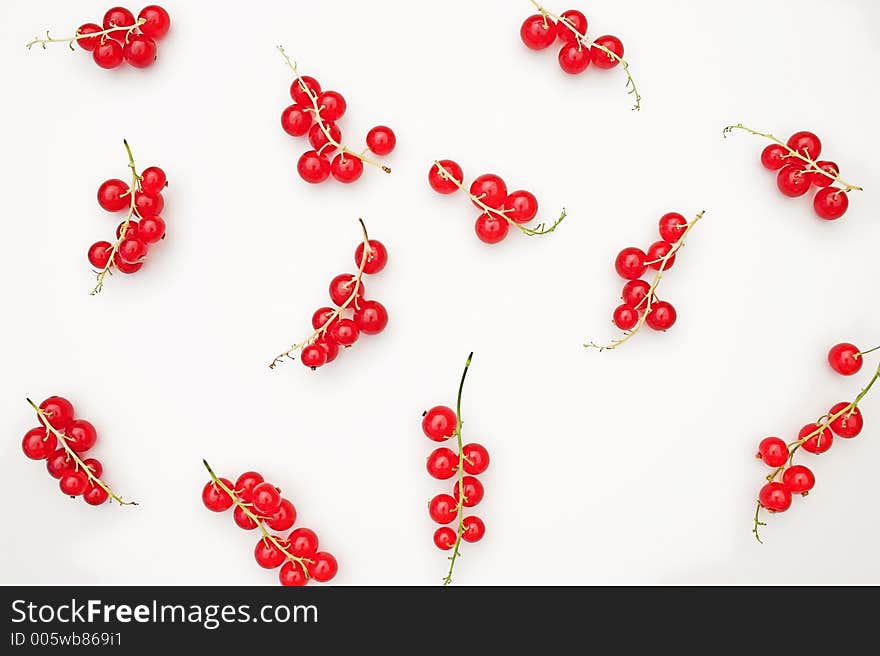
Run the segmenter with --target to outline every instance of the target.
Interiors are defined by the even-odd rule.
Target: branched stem
[[[545,20],[545,25],[548,18],[554,20],[558,23],[562,23],[570,29],[575,35],[578,42],[579,48],[590,48],[594,47],[599,49],[620,64],[626,75],[627,79],[626,85],[627,93],[634,96],[634,104],[631,110],[636,111],[640,110],[640,104],[641,98],[633,78],[629,70],[629,66],[628,62],[606,47],[591,40],[583,33],[579,32],[573,22],[569,19],[556,14],[546,9],[535,0],[530,0],[540,14],[544,16]]]
[[[591,342],[583,346],[587,348],[594,348],[600,351],[612,350],[622,345],[634,336],[642,327],[652,309],[652,305],[656,299],[656,290],[660,283],[670,260],[684,244],[687,235],[699,220],[703,218],[705,211],[701,211],[696,216],[687,226],[680,237],[667,254],[655,262],[650,263],[659,263],[658,271],[650,285],[645,297],[640,303],[646,303],[645,310],[641,313],[637,324],[631,329],[625,332],[623,337],[613,340],[610,344],[602,346]]]
[[[65,450],[69,458],[73,460],[75,464],[75,469],[80,469],[86,473],[89,481],[94,483],[103,489],[111,499],[117,502],[120,506],[129,505],[139,505],[135,502],[131,501],[125,501],[113,492],[107,484],[93,473],[91,469],[85,465],[76,452],[71,448],[67,442],[67,436],[60,431],[54,428],[49,422],[45,412],[28,397],[26,400],[36,412],[47,433],[47,437],[51,433]]]
[[[245,502],[239,497],[235,490],[231,489],[217,477],[210,466],[204,458],[203,464],[211,477],[214,485],[220,488],[232,499],[233,503],[237,506],[255,523],[262,533],[263,540],[267,540],[274,545],[274,547],[284,554],[288,560],[298,565],[301,568],[307,580],[310,577],[307,564],[313,563],[313,560],[305,558],[298,557],[290,553],[281,542],[280,542],[264,527],[264,520],[269,519],[256,514],[252,509],[252,505]]]
[[[435,165],[441,178],[447,180],[451,181],[460,189],[464,191],[475,204],[487,214],[502,217],[511,225],[515,227],[528,236],[534,236],[548,234],[554,231],[568,215],[564,207],[560,215],[548,228],[542,221],[534,228],[527,227],[512,220],[507,214],[514,211],[510,208],[498,210],[485,204],[480,197],[475,196],[465,189],[462,181],[455,178],[440,162],[435,160]]]
[[[73,49],[73,43],[81,39],[100,37],[102,43],[109,34],[115,32],[125,29],[125,43],[128,43],[129,37],[133,31],[137,29],[145,23],[146,19],[142,18],[138,18],[134,24],[125,28],[118,27],[111,23],[111,27],[99,32],[84,34],[76,33],[73,37],[65,38],[52,38],[47,30],[45,39],[36,38],[25,45],[29,50],[35,45],[40,44],[44,50],[49,43],[67,43],[72,51]]]
[[[321,114],[323,107],[318,104],[318,95],[313,92],[302,80],[298,72],[297,65],[286,53],[283,47],[279,45],[277,48],[285,60],[290,69],[295,73],[296,79],[304,93],[308,96],[313,106],[306,110],[313,112],[316,120],[320,128],[324,134],[328,142],[322,149],[332,146],[341,152],[378,168],[387,173],[391,174],[391,168],[367,156],[365,151],[358,153],[351,150],[338,141],[332,136],[330,128],[328,124],[323,118]]]
[[[801,160],[808,165],[807,172],[820,174],[825,176],[835,183],[841,185],[842,191],[847,193],[854,190],[863,191],[862,187],[847,182],[840,177],[839,173],[835,175],[819,167],[817,161],[792,149],[784,142],[772,134],[754,130],[740,123],[736,125],[731,125],[724,128],[723,133],[725,137],[735,130],[741,130],[757,136],[766,138],[785,148],[788,153],[784,158],[796,158]]]
[[[443,580],[443,586],[449,585],[452,580],[452,574],[455,562],[460,555],[460,547],[464,530],[463,517],[465,497],[463,486],[464,468],[464,462],[462,432],[461,403],[465,379],[473,357],[472,351],[466,361],[461,378],[457,396],[456,409],[456,428],[454,434],[457,441],[459,457],[459,462],[457,467],[459,495],[457,506],[458,527],[456,531],[457,535],[452,554],[449,558],[450,562],[449,569]]]
[[[357,297],[362,284],[362,279],[366,265],[373,251],[370,245],[367,230],[363,219],[358,218],[361,227],[364,247],[358,271],[353,281],[348,284],[352,286],[351,295],[329,316],[325,322],[302,342],[294,344],[287,350],[277,355],[269,365],[269,369],[273,369],[287,358],[293,359],[292,354],[323,336],[330,327],[352,303],[356,303]]]

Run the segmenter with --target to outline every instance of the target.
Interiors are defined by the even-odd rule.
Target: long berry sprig
[[[73,37],[55,38],[51,37],[48,29],[46,32],[46,39],[41,39],[36,37],[30,42],[25,45],[29,50],[35,45],[39,44],[43,49],[47,49],[47,44],[54,43],[67,43],[71,51],[75,50],[74,46],[74,42],[78,43],[83,40],[90,39],[99,39],[103,41],[112,34],[120,32],[124,30],[124,37],[114,36],[115,40],[123,39],[123,43],[128,43],[130,35],[147,22],[145,18],[138,18],[136,22],[129,26],[120,26],[110,23],[110,27],[101,31],[93,32],[81,33],[82,28],[79,28]]]

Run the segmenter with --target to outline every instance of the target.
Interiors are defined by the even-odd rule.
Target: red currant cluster
[[[160,167],[151,166],[138,173],[128,143],[124,141],[132,177],[131,185],[119,179],[106,180],[100,186],[97,193],[98,203],[102,209],[113,213],[128,211],[125,219],[116,227],[116,242],[98,241],[91,245],[88,251],[89,262],[97,269],[97,283],[91,294],[101,291],[105,277],[114,267],[122,273],[130,274],[139,270],[142,266],[150,246],[165,238],[166,225],[160,214],[164,207],[164,199],[161,192],[167,184],[166,174]]]
[[[508,193],[506,184],[502,178],[494,174],[484,174],[477,177],[471,185],[468,193],[472,202],[481,212],[475,223],[475,232],[480,240],[488,244],[500,243],[507,235],[512,225],[528,236],[547,234],[554,231],[567,215],[564,209],[558,219],[548,228],[542,222],[534,228],[524,226],[536,217],[538,210],[537,198],[529,191],[519,190]],[[432,189],[441,194],[450,194],[460,189],[464,189],[462,168],[453,160],[445,159],[434,162],[429,171],[428,180]]]
[[[387,265],[388,253],[381,241],[369,239],[364,222],[360,220],[364,240],[355,249],[354,258],[359,270],[356,274],[339,274],[332,279],[329,288],[329,297],[336,307],[322,307],[315,311],[312,317],[313,332],[304,340],[274,358],[270,365],[272,370],[286,358],[293,359],[293,353],[299,350],[301,363],[313,370],[335,360],[341,347],[350,347],[356,342],[361,334],[374,335],[381,333],[388,324],[388,312],[381,302],[365,299],[365,288],[362,281],[363,275],[379,273]]]
[[[228,479],[217,477],[206,461],[202,461],[212,478],[203,488],[202,501],[209,510],[222,513],[234,505],[233,520],[244,531],[259,528],[262,535],[254,549],[255,559],[260,566],[267,569],[281,568],[279,572],[280,583],[285,586],[304,586],[311,579],[320,582],[329,582],[336,574],[339,568],[335,558],[330,552],[318,551],[318,538],[315,532],[308,528],[302,527],[292,530],[286,538],[270,533],[269,528],[273,531],[284,532],[292,528],[297,518],[296,509],[290,501],[282,497],[279,489],[265,480],[261,474],[251,471],[241,474],[234,484]]]
[[[868,383],[852,402],[843,401],[835,404],[815,422],[807,424],[799,431],[797,439],[787,443],[778,437],[766,437],[759,443],[756,457],[774,470],[767,476],[767,483],[760,489],[754,520],[753,532],[760,543],[759,527],[767,524],[759,520],[761,508],[771,513],[785,512],[791,505],[793,495],[799,494],[805,497],[815,484],[815,476],[807,466],[793,464],[794,455],[800,449],[816,455],[824,453],[831,448],[835,435],[841,438],[855,438],[863,429],[863,417],[858,405],[880,377],[880,365],[877,370]],[[843,343],[833,346],[828,354],[828,362],[835,372],[844,376],[852,376],[861,369],[864,355],[880,349],[880,346],[862,351],[852,344]]]
[[[300,76],[296,66],[279,45],[279,50],[296,76],[290,87],[290,94],[295,103],[285,108],[281,115],[281,123],[283,130],[292,136],[299,137],[307,135],[312,149],[305,152],[298,161],[297,168],[300,177],[308,183],[318,184],[332,177],[341,183],[352,183],[361,177],[366,162],[390,174],[391,169],[366,155],[367,150],[379,156],[389,155],[397,144],[394,132],[387,126],[376,126],[369,131],[366,139],[367,149],[358,154],[350,150],[342,144],[342,132],[336,122],[346,113],[347,104],[343,96],[334,90],[322,90],[318,81],[310,76]],[[328,158],[335,152],[333,159]]]
[[[761,152],[761,161],[764,167],[777,172],[777,187],[787,197],[799,197],[808,193],[812,187],[817,187],[818,191],[813,198],[813,207],[816,214],[822,219],[831,221],[840,218],[847,211],[849,203],[848,193],[854,190],[862,191],[861,187],[847,183],[840,177],[838,165],[834,161],[817,160],[822,150],[822,145],[818,136],[811,132],[803,131],[795,132],[785,143],[772,134],[759,132],[739,124],[725,128],[725,135],[737,129],[774,141]]]
[[[592,64],[597,68],[610,69],[621,64],[627,76],[627,88],[629,93],[634,95],[634,110],[640,109],[640,96],[628,69],[628,63],[623,59],[624,49],[621,39],[611,35],[605,35],[592,40],[586,37],[588,22],[584,14],[578,10],[570,9],[558,15],[547,10],[534,0],[532,1],[539,13],[528,17],[523,23],[520,30],[521,39],[528,48],[535,50],[543,50],[554,44],[557,40],[563,44],[558,55],[558,61],[562,70],[569,74],[580,74]]]
[[[428,505],[429,517],[442,526],[435,530],[433,538],[435,546],[443,550],[453,550],[447,575],[443,580],[445,586],[451,583],[452,572],[462,540],[472,543],[480,540],[485,535],[485,524],[477,515],[464,516],[464,507],[471,508],[480,503],[484,496],[484,488],[477,476],[485,472],[489,465],[490,459],[487,449],[479,443],[463,444],[460,418],[461,398],[464,382],[473,354],[471,353],[466,361],[458,393],[457,412],[446,406],[435,406],[423,414],[422,427],[424,434],[433,441],[443,442],[453,437],[457,440],[457,453],[447,447],[440,447],[431,452],[427,460],[427,472],[437,480],[447,480],[457,475],[452,494],[439,494],[432,498]],[[457,530],[447,525],[457,519]]]
[[[620,277],[628,281],[623,287],[622,296],[623,303],[614,310],[613,323],[626,334],[605,347],[590,343],[585,346],[604,350],[616,348],[627,341],[646,324],[653,330],[665,331],[673,326],[678,316],[672,303],[658,299],[656,291],[665,272],[673,266],[677,253],[684,243],[685,237],[705,213],[701,211],[690,223],[679,213],[672,212],[662,216],[659,222],[659,232],[661,239],[650,245],[646,252],[634,246],[625,248],[615,258],[615,268]],[[650,283],[641,279],[649,269],[656,272]]]
[[[137,505],[132,502],[126,502],[112,492],[110,488],[101,478],[103,471],[102,463],[94,458],[82,459],[82,455],[91,449],[97,441],[97,431],[89,421],[75,417],[74,407],[69,400],[59,396],[50,396],[38,406],[28,399],[42,425],[28,430],[22,441],[22,449],[27,457],[34,460],[46,460],[48,473],[59,481],[61,492],[73,498],[81,495],[88,505],[98,506],[111,499],[122,505]]]
[[[93,59],[101,68],[112,69],[121,65],[124,61],[137,68],[149,67],[157,57],[157,41],[165,36],[170,29],[171,21],[168,12],[159,5],[150,5],[141,9],[136,20],[131,11],[123,7],[113,7],[105,13],[102,25],[87,23],[80,26],[73,37],[57,39],[50,36],[48,32],[45,39],[35,39],[27,45],[28,49],[39,43],[44,49],[48,43],[66,42],[72,50],[74,41],[83,49],[92,52]]]

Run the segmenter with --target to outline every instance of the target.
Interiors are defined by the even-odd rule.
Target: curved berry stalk
[[[492,244],[499,243],[507,236],[510,226],[517,227],[524,235],[533,236],[544,235],[553,232],[567,216],[564,207],[558,218],[548,226],[542,222],[532,229],[523,224],[533,221],[538,211],[538,202],[534,195],[524,190],[518,190],[508,194],[506,184],[499,176],[492,174],[484,174],[475,179],[467,193],[472,203],[482,211],[475,224],[475,231],[479,239],[485,243]],[[435,161],[429,172],[429,184],[437,193],[448,194],[458,190],[464,190],[462,169],[455,161],[445,159]]]
[[[837,220],[847,211],[849,203],[848,194],[852,191],[863,191],[862,187],[848,182],[841,177],[838,166],[834,161],[818,160],[822,147],[821,141],[815,134],[805,131],[796,132],[785,143],[772,134],[754,130],[741,124],[726,126],[722,132],[725,138],[735,130],[739,130],[768,139],[773,142],[762,151],[761,160],[764,167],[777,172],[777,186],[784,195],[791,197],[803,196],[814,186],[820,188],[813,199],[814,210],[819,217],[825,220]]]
[[[443,480],[456,476],[452,495],[444,494],[436,495],[429,503],[429,516],[442,526],[435,531],[433,540],[437,547],[446,550],[452,549],[448,571],[442,581],[444,586],[450,584],[455,563],[459,556],[462,541],[478,542],[485,535],[485,523],[476,515],[464,516],[464,509],[477,505],[485,495],[483,485],[476,476],[485,472],[489,465],[489,453],[485,447],[476,443],[463,444],[462,432],[461,405],[464,384],[473,356],[471,352],[466,361],[458,389],[455,411],[446,406],[436,406],[424,413],[422,421],[423,432],[432,441],[443,442],[454,436],[457,444],[458,454],[446,447],[439,447],[430,454],[427,463],[428,472],[432,477]],[[457,529],[445,525],[457,521]]]
[[[167,184],[166,174],[160,167],[150,166],[142,174],[138,173],[129,144],[123,140],[128,158],[128,164],[131,174],[131,183],[127,186],[122,180],[110,179],[101,184],[98,191],[98,203],[104,209],[111,212],[128,211],[125,218],[116,228],[116,242],[98,241],[89,248],[88,259],[96,269],[97,282],[90,295],[95,295],[101,291],[106,275],[111,275],[114,267],[119,271],[126,274],[134,273],[142,267],[150,246],[158,242],[165,237],[166,224],[159,214],[164,208],[164,200],[161,191]]]
[[[577,74],[583,72],[591,63],[598,68],[608,69],[620,65],[627,78],[625,89],[634,97],[633,111],[639,111],[641,98],[629,68],[629,64],[623,57],[624,48],[622,42],[616,37],[609,35],[602,36],[592,41],[586,36],[587,20],[581,12],[574,10],[569,10],[560,15],[548,10],[535,0],[530,0],[540,14],[528,17],[521,27],[521,38],[529,48],[537,50],[545,49],[559,39],[565,44],[559,54],[560,67],[568,74]]]
[[[94,458],[81,459],[81,455],[93,447],[97,439],[97,433],[93,425],[87,421],[75,417],[73,405],[64,397],[54,396],[48,398],[38,406],[30,399],[25,399],[35,411],[42,425],[27,432],[21,444],[26,457],[36,460],[46,460],[49,474],[58,479],[62,492],[72,497],[82,496],[89,505],[98,506],[110,499],[121,505],[139,505],[132,501],[125,501],[113,491],[101,478],[103,470],[101,462]]]
[[[136,19],[130,11],[123,7],[113,7],[105,13],[102,26],[95,23],[86,23],[80,26],[72,37],[53,38],[47,30],[45,39],[36,38],[25,45],[29,49],[38,44],[44,49],[51,43],[67,43],[70,49],[75,50],[74,43],[78,44],[83,50],[91,52],[95,63],[106,69],[116,68],[124,61],[137,68],[149,67],[156,59],[158,48],[156,42],[167,34],[171,23],[170,17],[165,9],[157,5],[150,5],[143,8]]]
[[[758,528],[767,524],[759,518],[762,509],[772,513],[784,512],[791,506],[793,495],[797,494],[806,497],[815,484],[815,476],[808,467],[793,462],[795,454],[800,450],[819,455],[829,450],[833,444],[834,436],[847,439],[856,437],[862,431],[864,420],[858,405],[880,378],[880,364],[866,385],[851,402],[842,401],[832,406],[829,411],[816,421],[806,425],[801,429],[796,440],[787,443],[778,437],[768,437],[760,441],[756,457],[774,469],[766,478],[767,482],[760,490],[753,520],[753,533],[758,542],[762,542]],[[842,343],[833,347],[828,354],[828,361],[834,371],[845,376],[853,375],[861,369],[864,355],[880,350],[880,346],[862,351],[850,344]]]
[[[601,351],[615,349],[628,341],[647,323],[650,328],[661,331],[670,329],[678,317],[675,309],[669,302],[659,300],[656,291],[665,273],[674,263],[676,254],[685,243],[685,238],[706,212],[701,210],[692,221],[688,222],[678,213],[668,213],[660,219],[660,234],[663,240],[653,243],[646,253],[635,247],[629,247],[620,252],[616,258],[615,267],[620,276],[630,281],[624,286],[622,297],[625,302],[615,310],[613,322],[624,331],[624,335],[603,346],[591,342],[583,346]],[[640,279],[649,267],[658,271],[650,283]]]
[[[389,154],[397,142],[391,129],[381,125],[372,129],[367,137],[367,148],[360,152],[355,152],[343,144],[341,131],[335,122],[344,115],[347,106],[342,95],[334,91],[322,91],[318,81],[308,76],[300,76],[297,66],[280,45],[276,47],[296,77],[291,88],[291,95],[295,103],[284,110],[281,119],[283,129],[293,136],[309,136],[309,140],[314,149],[302,154],[297,166],[298,172],[306,182],[316,184],[325,181],[332,175],[336,180],[345,183],[353,182],[362,176],[363,164],[368,164],[390,174],[392,169],[367,155],[368,150],[380,156]],[[339,151],[331,162],[325,154]]]
[[[295,523],[297,514],[293,504],[281,496],[280,490],[270,483],[266,482],[261,474],[252,471],[243,473],[234,484],[229,480],[217,476],[204,458],[203,463],[211,478],[202,491],[203,504],[211,511],[223,512],[235,506],[233,517],[236,524],[244,530],[260,529],[261,537],[255,548],[255,559],[260,566],[269,569],[280,568],[279,575],[280,583],[285,586],[302,586],[312,579],[319,582],[327,582],[335,576],[339,566],[334,556],[328,552],[318,550],[318,538],[314,531],[305,527],[296,528],[285,538],[272,534],[268,529],[283,532],[292,528]]]
[[[300,358],[304,365],[314,370],[332,361],[337,357],[340,347],[351,347],[358,339],[360,334],[375,335],[383,331],[388,324],[388,311],[379,301],[365,299],[364,285],[362,281],[364,274],[376,274],[386,266],[388,258],[387,249],[379,240],[370,240],[363,220],[358,218],[362,231],[363,241],[355,250],[355,262],[359,264],[357,274],[339,274],[330,283],[330,298],[337,305],[336,309],[328,307],[320,308],[313,314],[312,323],[314,330],[306,339],[293,345],[286,351],[277,355],[269,365],[272,370],[287,358],[292,359],[295,351],[301,351]],[[353,312],[350,318],[344,316],[349,310]]]

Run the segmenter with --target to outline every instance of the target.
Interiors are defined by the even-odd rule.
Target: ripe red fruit
[[[672,250],[672,246],[669,242],[661,240],[653,243],[648,249],[646,253],[646,262],[650,268],[658,271],[663,264],[662,259],[668,255]],[[673,254],[665,261],[664,271],[671,269],[675,261],[676,256]]]
[[[792,494],[800,494],[804,495],[815,486],[815,477],[812,471],[804,465],[794,465],[784,470],[782,481],[787,490]]]
[[[145,19],[145,22],[139,27],[141,33],[154,39],[160,39],[166,35],[170,28],[171,22],[170,16],[166,10],[160,6],[156,5],[148,5],[141,10],[138,15],[138,19]]]
[[[464,476],[460,484],[456,481],[453,487],[453,496],[457,504],[460,493],[460,487],[463,487],[464,495],[463,505],[466,507],[473,507],[480,503],[484,496],[484,488],[481,482],[475,476]]]
[[[153,64],[157,56],[157,46],[155,41],[148,36],[140,34],[132,34],[124,46],[123,51],[124,59],[131,65],[138,68],[145,68]]]
[[[305,181],[312,184],[317,184],[326,180],[330,175],[330,163],[327,157],[320,155],[315,150],[311,150],[304,153],[297,162],[297,170],[301,178]]]
[[[663,240],[673,245],[679,241],[687,227],[687,221],[680,213],[671,212],[662,216],[659,222],[659,234]]]
[[[809,173],[812,184],[819,187],[827,187],[839,176],[839,168],[836,163],[829,161],[818,161],[816,163],[819,169],[828,172],[831,176],[815,171]]]
[[[787,146],[800,154],[815,160],[821,154],[821,142],[816,134],[806,131],[799,131],[792,135],[787,142]]]
[[[464,459],[463,468],[466,473],[472,475],[478,475],[484,472],[488,468],[490,461],[490,457],[486,448],[480,444],[476,443],[470,443],[464,445],[462,449]]]
[[[792,161],[788,150],[783,145],[774,143],[769,145],[764,148],[761,154],[761,161],[763,166],[770,170],[778,170]]]
[[[618,59],[610,55],[595,45],[590,50],[591,58],[594,65],[603,69],[609,69],[615,67],[620,63]],[[618,57],[623,59],[624,49],[622,42],[617,37],[610,35],[601,36],[594,40],[594,44],[602,46]]]
[[[120,179],[110,179],[102,183],[98,189],[97,196],[98,203],[100,207],[107,211],[112,212],[122,211],[128,208],[131,202],[128,185]]]
[[[89,481],[88,475],[84,471],[77,469],[69,469],[63,473],[59,480],[59,487],[64,494],[71,496],[78,496],[83,494],[88,487]]]
[[[252,493],[252,502],[255,510],[259,515],[268,517],[274,514],[280,506],[282,499],[280,493],[275,486],[265,481],[254,486]]]
[[[447,524],[454,520],[457,514],[457,502],[455,498],[448,494],[438,494],[430,500],[428,507],[429,515],[433,521],[439,524]]]
[[[250,503],[253,499],[253,488],[264,481],[264,477],[257,472],[251,471],[240,474],[233,489],[238,497],[243,501]]]
[[[783,512],[789,508],[791,504],[792,498],[791,494],[783,483],[776,482],[772,482],[763,486],[759,493],[759,502],[761,506],[771,512]]]
[[[780,191],[785,195],[791,197],[798,197],[804,195],[809,190],[811,183],[809,175],[803,171],[800,167],[790,164],[783,167],[779,172],[777,176],[777,185]]]
[[[452,436],[457,426],[457,417],[455,412],[451,408],[441,405],[432,408],[425,413],[422,420],[422,425],[423,431],[428,438],[434,441],[441,442],[446,440]]]
[[[112,69],[121,65],[124,59],[123,47],[118,41],[108,38],[96,46],[92,52],[93,59],[98,66],[105,69]]]
[[[235,524],[244,530],[254,530],[257,526],[257,522],[240,506],[236,505],[236,506],[233,512],[233,517]]]
[[[345,153],[341,152],[334,157],[331,163],[331,174],[337,181],[348,184],[354,182],[361,177],[364,170],[364,165],[361,159]]]
[[[164,200],[162,194],[148,194],[138,190],[135,194],[135,209],[139,217],[144,218],[153,217],[161,214],[164,207]]]
[[[434,544],[439,548],[443,550],[448,550],[453,547],[457,539],[456,532],[451,528],[446,526],[442,526],[435,531],[433,537]]]
[[[641,277],[645,272],[647,268],[646,262],[647,258],[646,254],[640,249],[635,247],[627,247],[620,251],[615,260],[615,268],[618,274],[623,278],[629,280],[634,280]]]
[[[132,263],[128,263],[121,259],[118,254],[114,258],[114,264],[118,271],[122,273],[129,274],[135,273],[142,268],[144,262]]]
[[[657,301],[652,304],[650,312],[647,314],[645,322],[652,330],[663,331],[667,330],[673,326],[677,318],[677,312],[670,302],[663,301]]]
[[[635,327],[639,319],[639,311],[634,307],[625,303],[615,308],[613,315],[613,323],[620,329],[626,331],[630,330]]]
[[[101,37],[77,38],[77,44],[86,51],[92,51],[100,44]],[[77,30],[76,35],[85,35],[97,33],[102,31],[102,27],[94,23],[87,23],[80,26]]]
[[[303,87],[308,88],[312,95],[316,97],[321,93],[321,87],[316,79],[310,76],[301,76],[293,81],[290,88],[290,94],[293,100],[304,107],[313,108],[313,103],[310,96]]]
[[[650,284],[644,280],[638,279],[628,281],[624,286],[621,297],[625,305],[628,305],[643,312],[646,308],[646,304],[645,300],[650,291]]]
[[[273,569],[281,566],[286,558],[285,554],[268,538],[262,537],[257,543],[254,550],[255,561],[262,567],[268,569]],[[277,542],[283,545],[285,541],[277,536],[272,536]]]
[[[284,109],[281,115],[281,124],[284,131],[293,136],[302,136],[309,132],[313,122],[313,113],[307,110],[302,106],[295,103]]]
[[[93,506],[97,506],[106,502],[109,497],[108,492],[100,485],[93,481],[89,481],[85,490],[83,493],[83,497],[86,503]]]
[[[318,538],[314,531],[305,527],[301,527],[292,531],[288,537],[289,550],[292,555],[302,558],[309,558],[317,552],[318,546]]]
[[[538,203],[536,197],[530,192],[523,190],[518,190],[510,193],[503,203],[503,207],[506,211],[505,216],[516,223],[524,224],[534,219],[538,211]]]
[[[341,346],[348,347],[353,345],[358,340],[360,333],[360,329],[353,319],[343,318],[333,324],[329,331],[330,337]]]
[[[273,530],[280,531],[285,531],[289,529],[294,525],[297,515],[295,508],[292,503],[287,499],[282,499],[278,509],[275,511],[265,523]]]
[[[327,90],[318,95],[319,116],[326,121],[335,121],[340,119],[345,113],[347,106],[345,99],[339,92]]]
[[[365,292],[363,281],[357,282],[357,277],[352,274],[339,274],[332,279],[329,288],[329,294],[330,298],[337,306],[341,306],[347,302],[355,291],[356,284],[357,285],[356,302],[363,299]]]
[[[858,435],[861,431],[863,427],[863,417],[858,407],[848,409],[851,403],[845,402],[841,402],[834,405],[829,411],[829,416],[834,416],[846,410],[846,412],[830,423],[830,427],[833,432],[840,437],[847,438],[852,438]]]
[[[316,122],[310,127],[308,140],[317,153],[324,155],[329,153],[336,149],[336,144],[340,144],[342,137],[341,129],[334,122],[326,122],[322,123]],[[329,131],[329,139],[327,134]]]
[[[212,480],[205,485],[202,492],[202,499],[205,506],[210,510],[217,512],[222,512],[229,509],[233,504],[233,500],[228,493]],[[233,486],[230,480],[223,478],[217,479],[231,490]]]
[[[98,477],[102,475],[103,471],[103,467],[100,461],[94,458],[89,458],[84,460],[83,461],[83,465],[90,470],[93,476]]]
[[[396,145],[396,137],[393,131],[389,127],[380,125],[372,128],[368,133],[366,139],[366,144],[370,151],[377,155],[382,156],[390,154],[394,149]]]
[[[135,16],[126,8],[117,6],[110,9],[106,12],[103,18],[103,29],[107,30],[114,27],[126,28],[135,24]],[[126,38],[127,29],[113,30],[108,33],[108,37],[120,41]]]
[[[798,440],[803,440],[809,435],[814,435],[802,443],[802,448],[806,451],[815,454],[820,454],[829,450],[833,443],[833,435],[828,428],[824,428],[819,432],[821,425],[814,423],[805,426],[801,429],[798,435]]]
[[[148,248],[144,242],[136,238],[127,238],[122,240],[117,251],[117,256],[127,263],[134,264],[143,261],[147,254]]]
[[[819,217],[825,220],[835,220],[839,218],[847,211],[849,202],[848,194],[842,190],[832,187],[826,187],[819,190],[813,200],[814,210]]]
[[[427,459],[426,467],[429,474],[433,477],[440,480],[445,480],[451,478],[457,470],[459,462],[459,456],[449,448],[445,447],[440,447],[431,452]]]
[[[166,232],[166,223],[160,216],[155,216],[143,219],[137,223],[135,231],[135,237],[146,244],[153,244],[159,242],[164,236]]]
[[[137,238],[137,230],[139,225],[138,221],[132,219],[127,222],[123,221],[118,224],[115,232],[117,238],[123,237],[123,228],[125,228],[125,237],[130,238]]]
[[[839,343],[831,348],[828,354],[828,361],[833,370],[839,374],[846,376],[851,376],[860,371],[863,364],[863,360],[859,348],[850,343]]]
[[[523,23],[520,30],[520,35],[523,42],[528,48],[535,50],[540,50],[545,49],[554,43],[557,37],[557,26],[555,22],[540,14],[535,14],[527,18]]]
[[[323,337],[319,337],[313,343],[324,350],[326,358],[325,364],[328,364],[334,360],[335,360],[339,352],[339,344],[334,341],[328,334]]]
[[[500,242],[506,237],[509,232],[509,222],[503,216],[493,213],[491,214],[484,212],[477,219],[475,225],[475,233],[482,242],[489,244],[495,244]]]
[[[326,364],[327,360],[327,352],[319,345],[313,343],[302,348],[300,358],[303,365],[314,370]]]
[[[311,578],[318,582],[328,582],[338,573],[338,565],[334,556],[328,552],[316,552],[312,558],[312,562],[307,565]]]
[[[303,586],[307,584],[308,580],[308,576],[299,563],[288,560],[284,563],[279,571],[279,579],[282,586]]]
[[[576,43],[570,44],[566,43],[560,50],[558,56],[558,62],[563,71],[569,74],[578,74],[587,69],[591,61],[590,49]]]
[[[31,459],[38,460],[46,459],[53,455],[57,446],[57,439],[54,434],[46,430],[45,427],[37,427],[29,430],[25,435],[22,441],[22,448],[26,456]]]
[[[498,175],[492,174],[484,174],[477,177],[472,183],[469,190],[470,194],[487,206],[494,209],[501,209],[507,196],[507,188],[505,182]],[[475,201],[475,206],[480,207]]]
[[[762,460],[767,465],[774,468],[782,466],[788,458],[789,452],[786,443],[781,439],[777,437],[767,437],[760,442],[758,448],[757,457]]]
[[[39,406],[40,410],[44,413],[45,418],[52,427],[60,431],[66,430],[74,418],[75,414],[74,408],[68,400],[59,396],[51,396],[44,400]]]
[[[384,330],[388,322],[388,314],[386,309],[380,302],[372,300],[366,300],[361,302],[358,310],[354,313],[353,320],[357,324],[359,331],[365,334],[373,335],[378,334]]]
[[[443,194],[449,194],[459,189],[459,185],[455,184],[452,179],[461,184],[463,180],[463,172],[461,167],[455,162],[449,159],[439,160],[439,168],[437,162],[430,168],[428,177],[430,186],[437,192]],[[441,172],[440,167],[444,168],[445,174]]]
[[[167,177],[163,169],[155,166],[151,166],[144,169],[141,173],[141,188],[144,192],[153,195],[159,195],[167,185]]]
[[[364,273],[372,275],[378,273],[386,266],[388,259],[388,253],[386,248],[382,242],[374,239],[369,240],[370,251],[363,269]],[[356,265],[359,269],[363,261],[364,251],[364,244],[362,241],[356,248],[354,257]]]
[[[559,39],[565,43],[570,44],[575,44],[579,43],[579,38],[585,36],[588,27],[588,23],[584,14],[576,10],[567,10],[560,15],[561,20],[557,23],[557,34]]]
[[[55,478],[60,478],[64,472],[74,467],[74,461],[63,447],[59,447],[47,458],[47,469],[50,475]]]
[[[91,265],[97,269],[104,269],[109,262],[110,254],[113,245],[106,241],[99,241],[91,245],[88,252],[88,259]]]
[[[84,453],[93,447],[97,440],[97,432],[93,425],[88,421],[81,419],[74,419],[65,431],[67,438],[68,445],[75,453]]]
[[[485,524],[479,517],[474,516],[463,517],[462,524],[463,528],[462,539],[467,542],[471,543],[479,541],[485,534]]]

